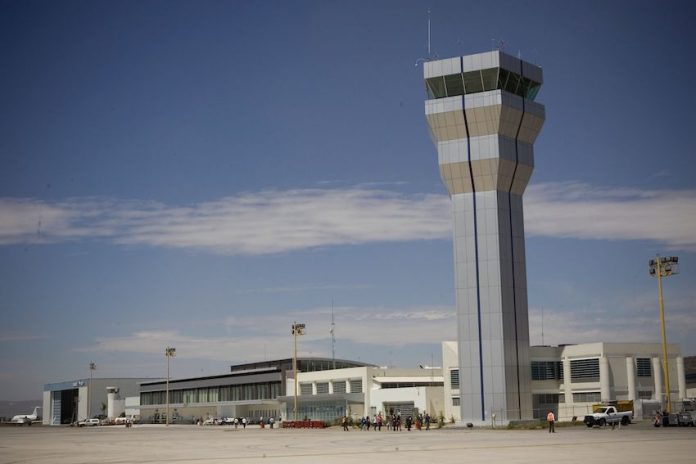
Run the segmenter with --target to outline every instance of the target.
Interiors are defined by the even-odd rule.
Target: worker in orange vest
[[[547,416],[547,420],[549,427],[549,433],[555,433],[555,418],[554,414],[552,410],[549,410]]]

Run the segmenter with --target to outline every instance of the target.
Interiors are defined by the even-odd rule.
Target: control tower
[[[452,209],[456,302],[458,319],[459,393],[462,422],[489,423],[494,413],[497,423],[532,418],[531,377],[523,209],[522,197],[534,167],[533,144],[545,120],[545,106],[534,102],[542,82],[542,69],[497,50],[490,52],[424,63],[424,75],[428,99],[425,103],[425,112],[432,139],[437,148],[440,174],[450,194]]]

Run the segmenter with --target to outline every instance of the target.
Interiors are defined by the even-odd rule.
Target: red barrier
[[[324,421],[316,421],[309,420],[305,421],[282,421],[282,428],[324,428],[325,426]]]

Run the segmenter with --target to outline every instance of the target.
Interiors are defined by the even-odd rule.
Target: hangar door
[[[67,390],[58,390],[52,392],[51,417],[50,423],[53,425],[65,424],[69,424],[77,420],[78,389],[71,389]]]

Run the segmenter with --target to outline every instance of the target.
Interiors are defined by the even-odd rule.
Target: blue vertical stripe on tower
[[[516,281],[515,272],[514,239],[512,220],[511,192],[514,182],[519,162],[519,136],[525,112],[525,97],[522,95],[522,113],[515,137],[515,165],[508,193],[509,222],[511,251],[512,284],[513,302],[513,309],[515,328],[515,344],[516,366],[517,393],[518,405],[518,411],[521,419],[522,418],[521,409],[520,374],[519,373],[519,352],[518,329],[517,314]],[[524,78],[522,61],[520,61],[520,79]]]
[[[482,345],[481,311],[479,261],[477,215],[476,192],[471,163],[471,157],[470,138],[466,113],[465,100],[465,91],[462,97],[462,109],[467,137],[467,155],[469,171],[472,187],[472,193],[474,226],[475,256],[476,283],[477,303],[477,316],[479,363],[480,384],[481,420],[485,422],[484,383]],[[460,57],[460,70],[463,74],[463,57]]]

